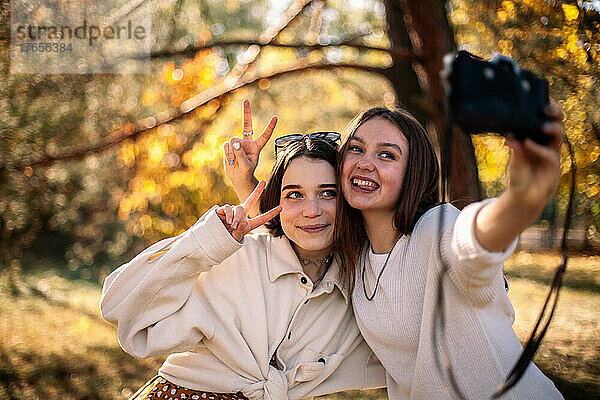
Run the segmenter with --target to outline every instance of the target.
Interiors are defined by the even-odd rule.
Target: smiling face
[[[365,212],[376,211],[393,215],[398,202],[407,167],[409,147],[407,140],[397,126],[383,118],[375,117],[368,120],[358,127],[349,141],[347,149],[342,163],[341,186],[344,196],[350,206]]]
[[[292,160],[284,173],[281,186],[281,201],[282,210],[279,215],[283,231],[293,244],[296,251],[300,256],[308,258],[320,258],[328,255],[333,245],[333,227],[336,210],[336,184],[335,169],[331,164],[324,160],[305,157],[299,157]]]

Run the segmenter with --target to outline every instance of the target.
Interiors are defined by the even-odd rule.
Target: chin
[[[313,251],[323,250],[333,244],[333,240],[330,236],[329,238],[315,238],[301,241],[297,242],[303,249]]]
[[[345,198],[347,203],[353,208],[360,209],[368,208],[373,199],[369,199],[365,194],[364,196],[359,193],[357,193],[349,188],[343,191],[344,198]]]
[[[357,198],[358,196],[353,195],[346,197],[346,199],[347,203],[353,208],[361,210],[372,208],[372,205],[370,201],[363,201],[366,199],[361,198]]]

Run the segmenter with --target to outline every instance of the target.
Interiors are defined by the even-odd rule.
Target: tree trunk
[[[396,93],[397,104],[413,113],[422,123],[426,123],[428,116],[423,99],[423,92],[419,83],[417,75],[413,67],[413,61],[408,59],[400,59],[394,56],[394,61],[389,72],[390,79]],[[412,45],[404,20],[404,13],[398,0],[385,0],[388,37],[392,48],[403,48],[412,49]]]
[[[399,99],[404,100],[408,108],[416,113],[433,125],[440,148],[446,145],[444,141],[445,107],[446,97],[442,81],[439,74],[443,66],[443,56],[456,50],[453,33],[449,24],[444,3],[439,0],[385,0],[389,36],[393,46],[399,45],[409,47],[422,61],[414,65],[408,60],[395,60],[392,72],[392,83]],[[450,176],[448,186],[448,198],[461,207],[471,202],[481,199],[481,191],[474,151],[470,136],[455,128],[452,141],[452,155]]]

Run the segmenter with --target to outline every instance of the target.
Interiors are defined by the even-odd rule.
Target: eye
[[[348,151],[351,152],[355,152],[357,153],[362,152],[362,148],[360,146],[356,145],[351,145],[348,147]]]
[[[386,158],[393,160],[397,159],[396,158],[396,156],[392,153],[387,151],[383,151],[379,153],[381,157]]]
[[[289,191],[285,196],[286,199],[298,199],[302,198],[302,194],[300,192],[296,191]]]
[[[337,193],[336,190],[332,189],[328,189],[321,192],[321,197],[324,198],[328,199],[335,198],[337,197]]]

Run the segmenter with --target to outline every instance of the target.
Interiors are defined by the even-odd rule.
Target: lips
[[[331,224],[311,224],[313,225],[298,226],[297,228],[307,233],[318,233],[323,231],[328,228]]]
[[[366,192],[373,192],[377,190],[380,186],[378,183],[371,179],[365,177],[359,176],[353,176],[350,180],[352,187],[360,190]]]

